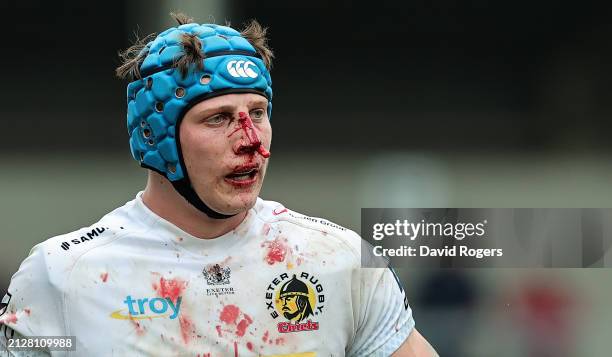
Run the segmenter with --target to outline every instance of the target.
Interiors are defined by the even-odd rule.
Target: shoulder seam
[[[300,222],[284,219],[279,219],[279,218],[272,220],[267,220],[258,215],[256,216],[264,222],[269,223],[285,222],[299,226],[306,229],[317,231],[322,233],[324,232],[331,236],[333,236],[339,240],[343,245],[347,246],[354,256],[360,265],[361,259],[359,253],[349,244],[346,241],[339,232],[327,231],[319,228],[307,226]],[[353,231],[349,229],[344,227],[348,232],[353,232],[361,239],[360,235]],[[323,218],[316,217],[315,218],[321,219]]]

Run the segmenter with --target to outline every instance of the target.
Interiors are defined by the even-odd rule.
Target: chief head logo
[[[258,77],[258,73],[250,67],[253,66],[257,67],[252,61],[238,60],[232,60],[227,63],[226,68],[229,74],[233,77],[238,78],[242,77],[243,78],[253,78],[253,79]]]
[[[287,333],[318,330],[320,324],[316,320],[323,311],[325,303],[325,297],[322,282],[315,276],[307,272],[302,272],[299,274],[291,274],[283,273],[273,279],[266,289],[266,305],[271,317],[275,319],[282,317],[277,324],[278,332],[283,333]]]
[[[292,278],[281,286],[277,301],[277,309],[281,311],[283,316],[288,320],[298,322],[304,320],[313,314],[313,307],[316,302],[314,291],[309,288],[307,284],[297,278],[295,273]]]

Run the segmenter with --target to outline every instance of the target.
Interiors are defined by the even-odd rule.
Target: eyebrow
[[[232,105],[223,105],[221,106],[215,107],[213,108],[205,109],[199,112],[198,115],[207,115],[214,112],[219,113],[232,113],[235,109],[236,107]],[[250,106],[257,105],[265,106],[267,105],[267,101],[261,100],[253,100],[248,102],[249,107]]]

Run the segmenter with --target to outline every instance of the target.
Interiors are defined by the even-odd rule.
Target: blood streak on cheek
[[[178,301],[178,297],[182,295],[188,283],[178,278],[170,279],[168,280],[162,277],[161,277],[158,284],[154,283],[153,287],[157,292],[160,297],[165,298],[170,298],[174,302]]]

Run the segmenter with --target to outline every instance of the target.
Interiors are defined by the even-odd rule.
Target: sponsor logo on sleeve
[[[90,229],[92,230],[84,233],[84,234],[77,238],[72,239],[68,241],[62,241],[60,245],[61,249],[65,251],[69,250],[71,246],[80,244],[88,242],[104,235],[104,233],[111,229],[107,227],[103,227],[97,226]],[[120,227],[120,229],[124,229],[124,227]]]
[[[276,320],[278,317],[281,321],[277,322],[277,330],[281,333],[287,333],[318,330],[319,328],[318,315],[323,314],[325,299],[323,286],[315,276],[306,272],[301,272],[299,275],[283,273],[271,281],[265,292],[266,305],[271,317]]]

